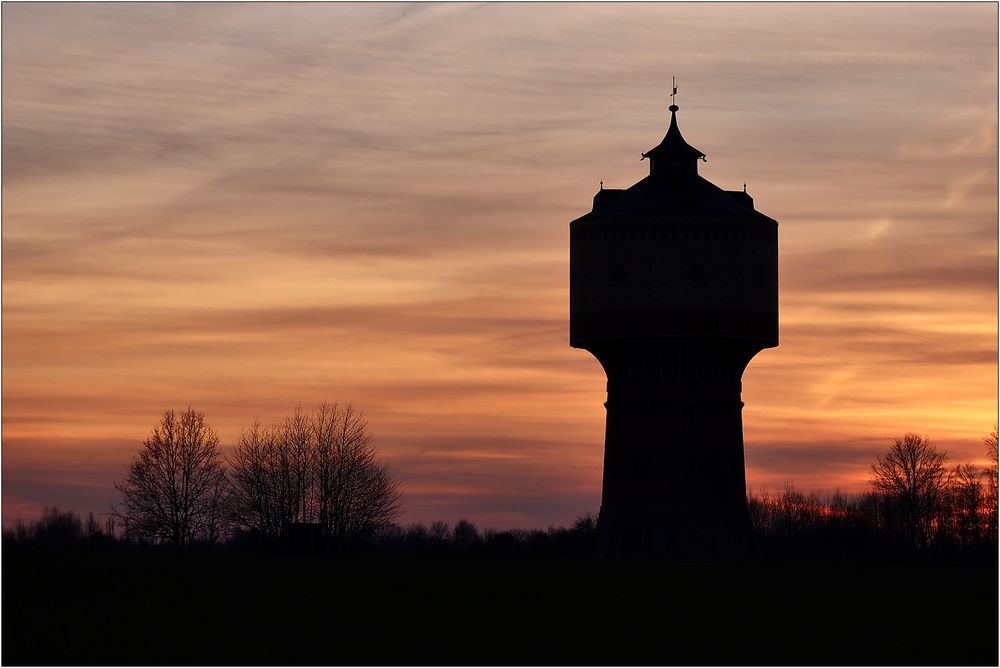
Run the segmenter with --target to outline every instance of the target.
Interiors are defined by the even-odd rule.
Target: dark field
[[[980,566],[904,563],[835,563],[811,560],[762,561],[727,564],[682,564],[646,561],[602,561],[577,558],[500,558],[447,556],[336,557],[267,555],[229,552],[188,553],[116,551],[59,553],[6,549],[3,555],[3,664],[677,664],[908,664],[997,665],[997,564]]]

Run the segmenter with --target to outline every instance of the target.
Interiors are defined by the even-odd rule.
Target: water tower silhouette
[[[698,175],[698,162],[706,156],[684,140],[677,124],[677,105],[670,104],[670,126],[661,144],[641,155],[650,161],[650,174],[626,190],[603,189],[595,195],[592,211],[570,223],[570,345],[591,352],[607,372],[607,415],[603,491],[599,522],[600,540],[605,553],[680,556],[745,554],[750,545],[743,446],[741,380],[746,365],[761,349],[778,346],[778,286],[777,221],[756,211],[747,191],[724,191]]]

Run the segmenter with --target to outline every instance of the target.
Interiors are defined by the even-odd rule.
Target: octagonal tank
[[[594,197],[593,210],[570,224],[570,340],[573,347],[588,349],[603,341],[642,338],[729,340],[766,348],[778,345],[778,279],[777,222],[754,209],[752,198],[744,191],[725,191],[698,175],[697,162],[705,156],[684,141],[677,126],[676,106],[672,106],[670,127],[662,144],[644,155],[651,160],[651,174],[626,190],[601,189]]]

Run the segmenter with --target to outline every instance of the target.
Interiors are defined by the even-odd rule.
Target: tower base
[[[594,351],[608,375],[607,421],[602,502],[598,525],[601,553],[610,556],[642,556],[687,559],[743,558],[752,555],[752,536],[747,501],[742,427],[741,374],[756,350],[741,346],[650,342],[602,348]]]

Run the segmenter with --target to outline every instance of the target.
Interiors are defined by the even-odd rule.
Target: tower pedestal
[[[667,341],[611,345],[593,351],[609,375],[603,492],[599,523],[602,551],[609,555],[690,557],[739,556],[750,551],[750,526],[745,493],[746,487],[742,432],[741,374],[755,350]]]

